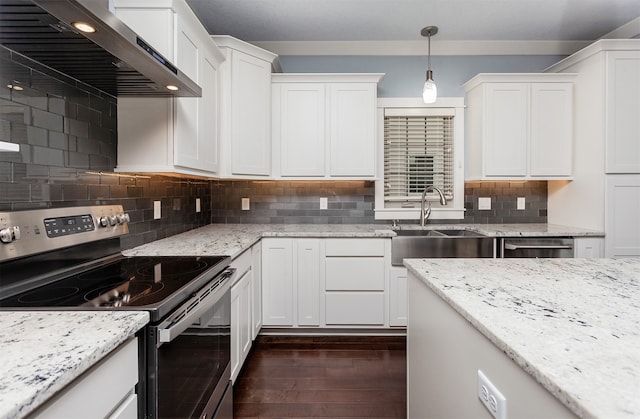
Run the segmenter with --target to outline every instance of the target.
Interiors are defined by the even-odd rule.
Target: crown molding
[[[629,39],[636,38],[640,37],[640,17],[634,19],[626,24],[610,32],[602,37],[602,39]]]
[[[395,56],[427,56],[427,43],[423,41],[283,41],[281,42],[251,42],[255,45],[281,56],[321,56],[326,55]],[[594,42],[591,41],[443,41],[431,40],[431,55],[465,56],[475,55],[570,55]]]

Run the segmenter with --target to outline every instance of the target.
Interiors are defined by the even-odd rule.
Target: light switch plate
[[[200,198],[196,198],[195,205],[195,209],[196,213],[202,212],[201,211],[201,202]]]
[[[250,210],[250,198],[241,198],[241,208],[243,211],[247,211]]]
[[[489,197],[479,197],[478,200],[478,210],[491,210],[491,198]]]
[[[153,203],[153,207],[154,213],[153,215],[154,219],[160,219],[161,217],[161,201],[154,201]]]
[[[321,210],[325,210],[328,209],[328,198],[326,197],[320,197],[320,208]]]
[[[517,200],[517,210],[525,210],[526,202],[525,197],[518,197]]]

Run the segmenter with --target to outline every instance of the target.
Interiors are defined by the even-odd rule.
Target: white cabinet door
[[[376,85],[372,83],[335,83],[329,84],[330,110],[329,126],[330,130],[330,176],[362,176],[371,177],[375,176],[376,156]]]
[[[175,108],[175,128],[174,161],[175,165],[212,172],[218,171],[217,116],[218,112],[217,105],[218,85],[217,62],[215,57],[207,46],[200,45],[197,36],[186,23],[178,18],[177,57],[177,65],[186,74],[200,85],[202,89],[202,98],[177,98]]]
[[[534,177],[539,176],[572,176],[573,122],[573,86],[569,83],[532,83],[530,93],[531,99],[529,151],[529,174]]]
[[[318,326],[320,322],[320,245],[318,239],[296,239],[297,257],[296,281],[297,289],[297,326]]]
[[[232,381],[235,381],[248,354],[251,347],[252,326],[251,319],[251,275],[253,271],[249,270],[237,281],[231,289],[231,373]]]
[[[271,175],[271,63],[237,51],[233,51],[231,62],[231,149],[231,174],[236,175]]]
[[[575,237],[574,240],[574,258],[600,258],[604,257],[604,238],[586,237]]]
[[[606,190],[606,210],[605,229],[606,233],[605,240],[605,257],[619,257],[640,256],[640,175],[607,175]]]
[[[489,83],[484,86],[486,91],[485,102],[484,151],[485,176],[508,177],[512,178],[523,177],[527,174],[527,142],[529,102],[528,97],[528,85],[524,83]]]
[[[262,326],[262,245],[260,241],[251,248],[252,256],[252,262],[251,266],[252,274],[252,299],[251,303],[252,307],[252,339],[255,340]]]
[[[293,239],[278,239],[264,238],[262,242],[262,317],[264,326],[293,326],[294,288],[293,261]]]
[[[274,105],[278,108],[275,113],[279,141],[280,159],[280,176],[325,176],[325,85],[318,83],[274,84],[278,90],[279,102]]]
[[[407,326],[407,269],[403,267],[391,267],[389,282],[389,326]]]
[[[606,143],[606,173],[640,173],[640,51],[608,51],[606,55],[606,76],[605,111]]]

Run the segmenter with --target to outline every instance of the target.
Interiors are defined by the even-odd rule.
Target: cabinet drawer
[[[385,239],[327,239],[325,243],[325,256],[377,256],[381,257],[384,256],[385,243]]]
[[[326,325],[384,325],[384,293],[380,292],[334,292],[327,293],[325,302],[326,314]]]
[[[116,408],[121,407],[121,400],[129,398],[138,380],[138,342],[136,337],[122,345],[54,396],[38,410],[32,414],[33,418],[45,419],[74,418],[86,418],[89,412],[92,417],[105,417]],[[126,410],[126,406],[122,406]]]
[[[384,291],[384,274],[385,270],[383,258],[361,257],[344,257],[340,258],[327,258],[325,268],[325,290],[351,290],[380,291]]]

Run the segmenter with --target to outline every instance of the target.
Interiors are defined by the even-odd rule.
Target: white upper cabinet
[[[468,115],[466,149],[466,180],[516,180],[569,179],[572,175],[573,123],[573,91],[571,74],[479,74],[464,85],[467,92]]]
[[[271,156],[272,152],[271,131],[271,71],[281,71],[277,55],[229,36],[211,36],[227,58],[221,67],[220,153],[221,153],[220,177],[254,177],[259,178],[271,176]]]
[[[640,173],[640,51],[608,51],[605,58],[606,72],[605,114],[606,144],[606,173]]]
[[[119,98],[118,103],[118,165],[115,171],[154,172],[164,172],[194,175],[211,176],[219,171],[220,156],[218,149],[218,126],[219,66],[224,61],[224,57],[184,0],[114,0],[113,4],[116,15],[187,75],[202,87],[202,98]]]
[[[376,114],[377,84],[382,78],[382,74],[276,74],[272,76],[273,104],[274,177],[292,179],[376,179]]]
[[[296,176],[323,177],[325,173],[326,160],[325,129],[325,85],[321,83],[274,83],[274,119],[274,137],[277,142],[275,150],[277,155],[280,159],[280,176]]]

